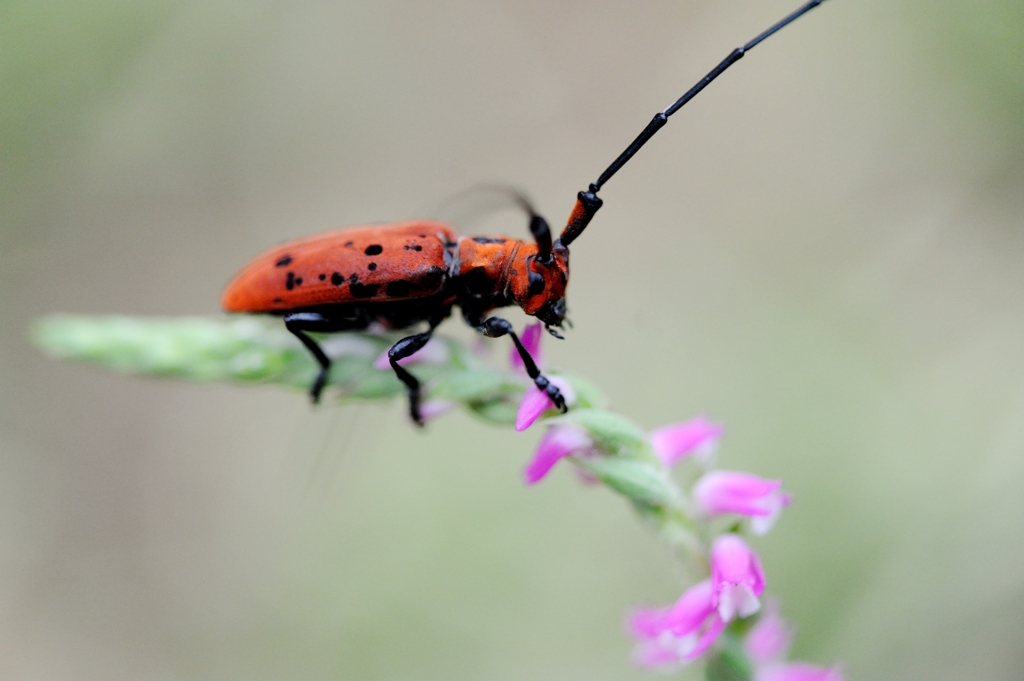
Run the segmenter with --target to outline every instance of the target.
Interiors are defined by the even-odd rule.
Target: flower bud
[[[762,665],[784,659],[789,649],[792,638],[792,631],[789,625],[780,615],[777,601],[769,599],[767,607],[750,630],[744,640],[744,652],[754,665]]]
[[[744,472],[724,471],[712,471],[703,476],[696,484],[693,490],[693,499],[699,511],[706,516],[734,513],[751,517],[751,530],[758,535],[763,535],[774,525],[782,509],[792,500],[781,488],[781,481],[764,479]]]
[[[654,431],[649,435],[651,444],[658,456],[667,467],[673,466],[681,459],[692,456],[703,464],[708,465],[713,457],[718,442],[724,430],[722,425],[709,423],[703,416],[688,422],[668,425]]]

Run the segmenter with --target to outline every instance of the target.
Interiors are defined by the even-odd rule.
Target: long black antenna
[[[586,227],[603,202],[597,195],[602,186],[624,165],[628,162],[647,141],[667,123],[668,118],[692,99],[716,78],[758,44],[819,5],[826,0],[811,0],[742,46],[735,49],[720,63],[681,97],[663,111],[657,114],[640,134],[614,161],[587,190],[579,193],[577,203],[559,239],[562,245],[567,247]]]

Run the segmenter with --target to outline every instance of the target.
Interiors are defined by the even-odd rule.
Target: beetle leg
[[[559,389],[547,378],[541,373],[535,362],[514,331],[511,323],[501,317],[491,317],[477,326],[477,330],[487,337],[495,338],[507,335],[511,337],[519,354],[523,361],[525,370],[538,389],[546,393],[549,398],[563,413],[569,411],[564,398]]]
[[[410,416],[417,425],[422,427],[424,423],[420,411],[421,393],[420,389],[421,385],[418,379],[398,363],[402,359],[409,357],[424,347],[431,337],[434,330],[433,325],[425,332],[409,336],[400,340],[393,345],[388,352],[389,361],[398,378],[406,385],[409,402]]]
[[[306,335],[305,331],[340,331],[338,322],[333,322],[322,315],[314,312],[300,312],[286,315],[284,321],[287,330],[297,337],[302,343],[313,355],[321,367],[310,389],[310,394],[313,404],[318,403],[328,377],[331,361],[323,351],[315,340]]]

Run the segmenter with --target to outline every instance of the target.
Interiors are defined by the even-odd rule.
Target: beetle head
[[[568,281],[568,250],[556,241],[546,257],[542,255],[537,244],[524,243],[519,249],[510,267],[509,286],[512,299],[523,311],[540,319],[548,328],[548,332],[553,332],[552,327],[561,327],[565,319],[566,310],[565,293]]]

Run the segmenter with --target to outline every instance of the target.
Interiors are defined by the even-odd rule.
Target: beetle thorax
[[[502,237],[459,237],[457,245],[457,254],[453,264],[452,275],[459,280],[461,290],[472,297],[479,299],[501,298],[508,295],[508,274],[511,261],[524,243],[520,240]]]

